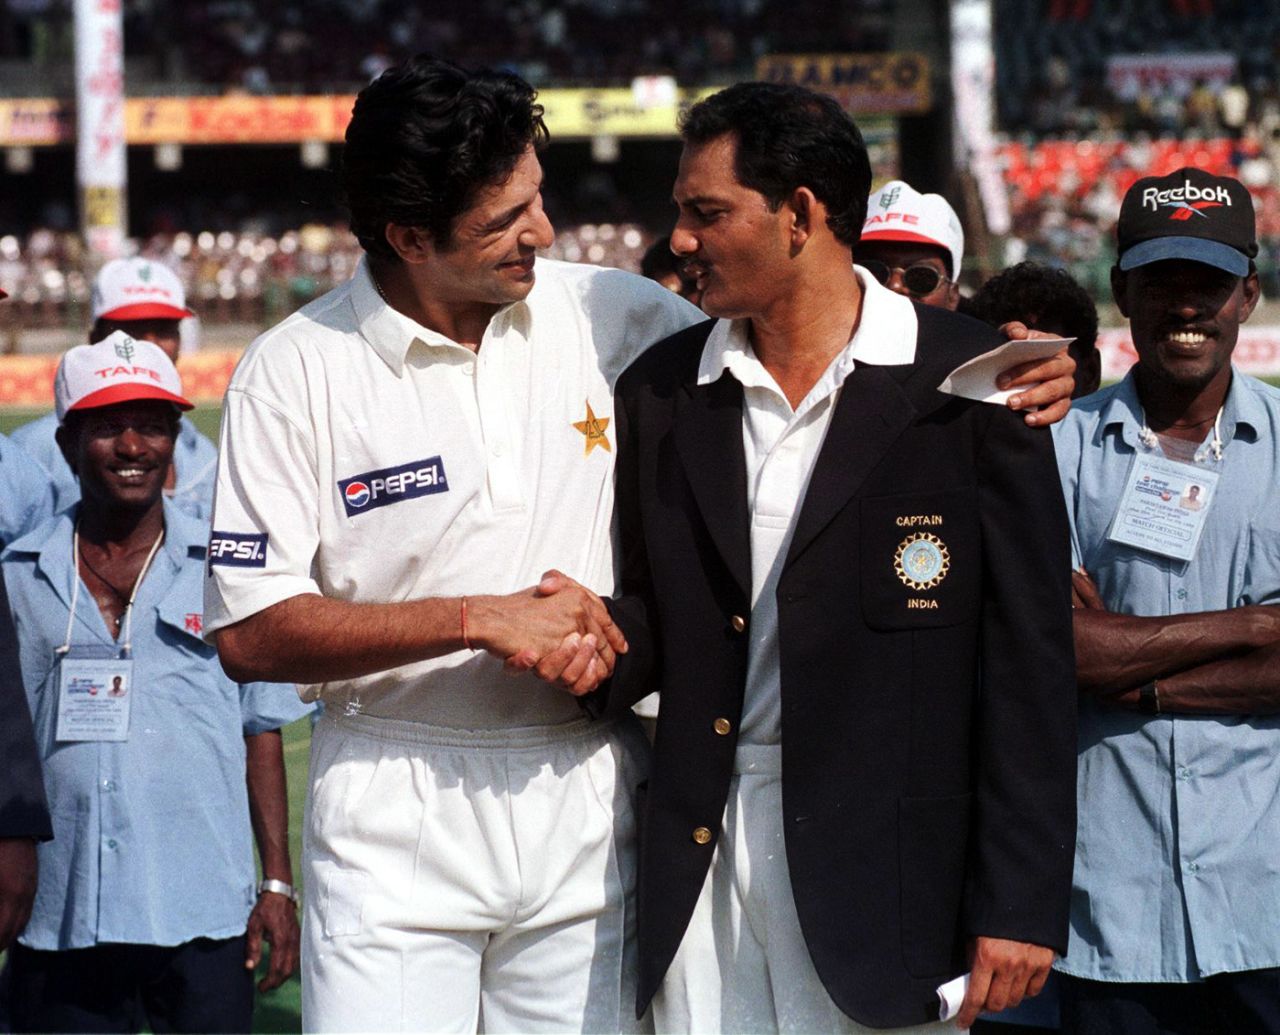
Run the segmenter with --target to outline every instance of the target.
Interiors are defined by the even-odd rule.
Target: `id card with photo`
[[[1109,540],[1181,561],[1190,561],[1194,556],[1216,492],[1219,473],[1197,465],[1168,459],[1160,455],[1140,453],[1136,456],[1127,479],[1121,501],[1108,535]]]
[[[58,711],[55,735],[58,741],[124,741],[128,739],[130,711],[133,692],[132,678],[133,664],[131,659],[68,657],[62,659],[59,666]]]

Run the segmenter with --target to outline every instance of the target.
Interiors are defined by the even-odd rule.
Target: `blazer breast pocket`
[[[938,492],[864,499],[860,511],[860,571],[863,618],[871,629],[890,631],[946,627],[978,619],[982,555],[976,491],[968,487]]]

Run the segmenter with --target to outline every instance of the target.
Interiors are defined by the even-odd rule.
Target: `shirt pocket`
[[[936,492],[872,498],[861,501],[860,570],[862,611],[865,622],[872,629],[890,631],[938,628],[975,621],[979,615],[981,540],[975,489],[963,488]]]
[[[1280,603],[1280,525],[1263,522],[1254,522],[1249,525],[1249,539],[1242,580],[1241,605]]]

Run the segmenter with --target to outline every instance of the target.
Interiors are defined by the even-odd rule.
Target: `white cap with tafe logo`
[[[959,275],[964,251],[964,234],[958,217],[951,205],[937,193],[922,194],[903,181],[896,180],[885,184],[869,197],[867,217],[861,233],[861,241],[896,241],[931,245],[943,250],[950,263],[950,275],[953,280]]]
[[[153,399],[166,401],[186,411],[194,406],[183,397],[181,379],[173,363],[160,347],[147,341],[134,339],[122,331],[115,331],[98,343],[74,347],[63,356],[56,374],[54,387],[56,415],[61,424],[69,411],[96,408],[129,401]]]
[[[185,291],[176,273],[161,262],[140,258],[115,259],[103,266],[95,280],[92,295],[92,316],[94,320],[105,319],[120,321],[163,319],[179,320],[195,315],[185,304]]]

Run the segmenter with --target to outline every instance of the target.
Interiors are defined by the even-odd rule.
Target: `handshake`
[[[618,654],[627,652],[627,643],[599,596],[557,570],[550,570],[535,587],[505,596],[465,597],[464,637],[472,648],[484,650],[504,660],[508,672],[533,671],[539,678],[564,688],[577,697],[591,692],[612,674]]]

